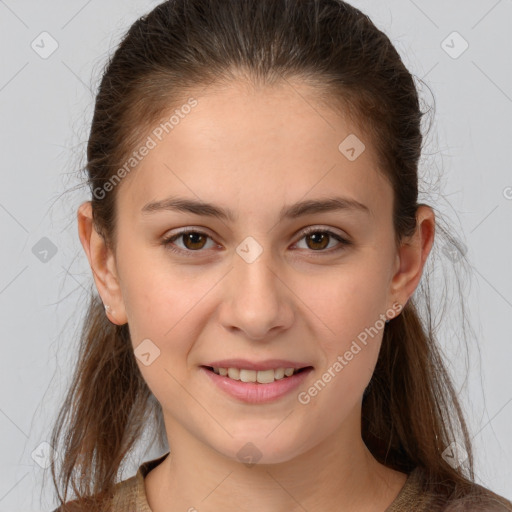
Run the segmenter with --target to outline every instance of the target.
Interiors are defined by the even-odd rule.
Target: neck
[[[361,439],[359,422],[352,422],[352,429],[345,422],[343,432],[337,431],[319,444],[285,462],[273,464],[257,464],[250,466],[227,457],[203,443],[171,420],[166,419],[166,428],[172,453],[146,476],[145,483],[148,502],[153,512],[197,511],[206,512],[222,510],[228,512],[243,509],[249,512],[265,511],[276,512],[301,512],[313,510],[357,512],[369,510],[385,512],[405,483],[406,475],[388,468],[377,462]]]

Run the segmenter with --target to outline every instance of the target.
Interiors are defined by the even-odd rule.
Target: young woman
[[[78,208],[79,234],[99,293],[91,298],[74,380],[53,432],[53,445],[64,439],[62,466],[51,468],[62,510],[164,511],[363,511],[512,510],[510,502],[475,483],[470,441],[461,409],[427,320],[420,315],[415,293],[434,242],[436,223],[433,207],[418,203],[418,165],[422,142],[420,105],[414,81],[389,40],[365,15],[341,0],[169,0],[133,24],[107,66],[98,93],[87,151],[87,170],[92,199]],[[124,460],[153,421],[167,453],[140,466],[136,475],[120,482],[116,478]],[[68,501],[70,484],[76,494]]]

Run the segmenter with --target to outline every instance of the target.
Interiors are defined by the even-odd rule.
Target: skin
[[[339,510],[342,502],[344,511],[384,511],[396,497],[408,476],[377,463],[361,439],[361,399],[374,371],[382,338],[383,329],[305,406],[297,400],[298,391],[306,390],[347,350],[358,335],[396,305],[404,305],[416,289],[433,242],[435,223],[433,209],[422,205],[417,211],[417,231],[396,250],[392,220],[392,188],[376,167],[371,142],[339,114],[315,102],[315,90],[300,81],[257,89],[240,81],[198,94],[198,104],[118,186],[118,244],[111,251],[93,227],[90,202],[81,205],[78,212],[79,234],[103,302],[110,306],[109,321],[121,325],[128,322],[134,349],[147,338],[159,348],[161,354],[147,367],[137,359],[141,373],[162,406],[171,455],[147,475],[145,483],[148,500],[153,512],[238,510],[257,511]],[[252,405],[235,400],[210,383],[198,368],[214,359],[240,357],[256,361],[277,357],[302,361],[314,367],[304,386],[272,403]],[[238,217],[234,223],[183,212],[140,213],[144,204],[173,195],[208,201],[233,210]],[[351,211],[322,212],[277,222],[281,207],[306,199],[326,198],[335,195],[350,197],[368,206],[370,213]],[[173,243],[191,256],[177,255],[161,244],[163,238],[191,226],[209,236],[190,245],[180,236]],[[324,246],[301,233],[308,225],[330,230],[353,242],[345,247],[332,237]],[[337,147],[352,132],[364,142],[367,149],[354,161],[349,161]],[[257,260],[248,264],[235,250],[248,235],[256,239],[263,251]],[[249,441],[262,453],[257,465],[249,467],[241,462],[236,453]]]

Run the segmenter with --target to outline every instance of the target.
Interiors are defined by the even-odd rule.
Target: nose
[[[259,256],[253,261],[242,253],[235,253],[233,260],[233,267],[226,280],[219,315],[220,321],[225,329],[232,332],[239,331],[249,339],[257,341],[266,340],[287,329],[292,325],[294,317],[293,294],[286,282],[286,276],[280,266],[273,261],[270,250],[263,250]]]

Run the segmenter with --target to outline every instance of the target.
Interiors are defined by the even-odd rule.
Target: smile
[[[289,377],[306,369],[307,368],[299,368],[299,369],[291,367],[285,368],[283,367],[274,369],[260,370],[259,371],[248,369],[213,367],[205,367],[209,370],[217,374],[234,380],[238,380],[244,382],[251,382],[255,383],[266,384]]]
[[[261,404],[275,401],[288,395],[302,384],[313,370],[312,366],[296,368],[290,366],[261,369],[254,369],[240,368],[233,366],[200,366],[201,373],[224,394],[239,401],[251,404]]]

